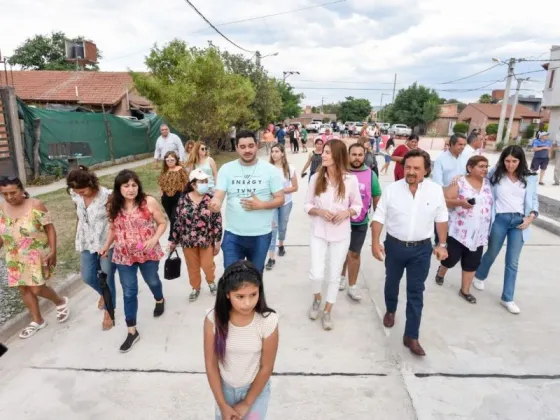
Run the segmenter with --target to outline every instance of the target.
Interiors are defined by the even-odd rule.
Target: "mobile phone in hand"
[[[6,353],[8,349],[4,344],[0,343],[0,357]]]
[[[469,204],[474,205],[476,204],[476,200],[474,197],[468,200],[467,201]]]
[[[301,174],[301,177],[304,178],[306,177],[307,173],[308,172],[305,172]]]

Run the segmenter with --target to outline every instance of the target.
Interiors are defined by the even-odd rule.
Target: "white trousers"
[[[312,293],[317,294],[322,293],[322,289],[325,278],[325,270],[327,270],[327,279],[328,289],[325,302],[334,304],[337,298],[342,269],[348,253],[350,242],[350,238],[341,241],[331,242],[317,237],[312,234],[310,237],[310,262],[309,275],[312,285]]]

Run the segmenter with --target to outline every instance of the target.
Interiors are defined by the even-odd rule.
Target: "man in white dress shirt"
[[[386,313],[383,320],[385,328],[393,328],[398,301],[399,285],[404,271],[406,268],[407,288],[406,323],[403,344],[415,354],[424,357],[425,353],[418,340],[423,304],[423,293],[430,266],[432,250],[439,261],[447,259],[447,230],[448,213],[442,188],[428,178],[431,166],[430,158],[427,152],[416,149],[408,151],[403,160],[405,178],[389,185],[382,196],[373,217],[372,228],[372,252],[374,257],[380,261],[385,261],[386,275],[384,291],[385,295]],[[431,238],[435,221],[440,243],[432,249]],[[384,246],[380,244],[380,236],[384,225],[387,233]]]
[[[179,158],[181,162],[185,162],[185,152],[184,147],[180,139],[176,134],[170,133],[169,127],[165,124],[161,124],[160,130],[161,136],[157,139],[156,143],[154,155],[154,162],[157,163],[162,161],[167,153],[171,151],[175,152]]]
[[[482,151],[483,141],[481,134],[477,131],[473,131],[469,136],[467,140],[467,144],[462,152],[461,157],[465,163],[474,155],[482,155]]]

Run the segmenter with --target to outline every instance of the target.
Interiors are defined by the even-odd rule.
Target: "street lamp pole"
[[[298,71],[283,71],[283,80],[284,84],[286,80],[290,75],[300,75],[300,72]]]
[[[380,115],[382,115],[383,109],[383,97],[387,95],[388,97],[388,94],[384,93],[381,94],[380,107],[380,112],[379,110]]]

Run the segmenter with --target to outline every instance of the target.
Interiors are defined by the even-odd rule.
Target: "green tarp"
[[[30,107],[18,101],[20,113],[23,117],[25,125],[25,158],[33,168],[34,120],[41,119],[40,145],[39,150],[41,172],[51,174],[67,170],[67,161],[49,159],[49,145],[58,143],[75,142],[85,142],[89,144],[93,155],[89,158],[79,160],[85,165],[89,166],[133,155],[148,153],[153,153],[156,141],[160,134],[160,127],[164,122],[162,117],[155,115],[146,115],[143,120],[136,121],[118,117],[110,114],[57,111]],[[112,151],[110,145],[110,135],[112,139]]]

